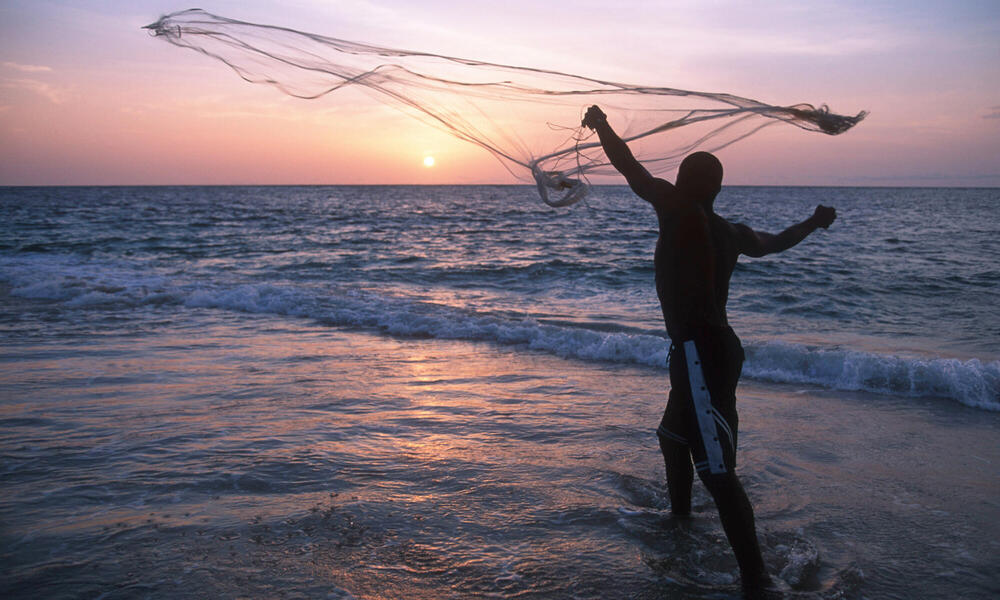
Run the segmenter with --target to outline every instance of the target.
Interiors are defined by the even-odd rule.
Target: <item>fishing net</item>
[[[654,174],[674,168],[691,150],[717,151],[768,126],[784,122],[807,130],[833,135],[843,133],[865,117],[865,111],[851,117],[831,113],[826,106],[801,105],[775,106],[729,94],[701,92],[663,87],[629,85],[547,70],[498,64],[429,53],[388,48],[269,25],[248,23],[192,9],[169,14],[146,27],[152,34],[179,47],[187,47],[224,62],[248,82],[269,84],[292,96],[313,100],[347,88],[361,89],[381,101],[492,153],[519,179],[536,183],[543,201],[552,206],[565,206],[581,200],[588,192],[587,176],[614,174],[595,136],[579,125],[586,106],[598,103],[637,157]]]

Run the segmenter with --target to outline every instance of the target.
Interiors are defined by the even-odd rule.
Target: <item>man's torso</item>
[[[707,329],[719,329],[728,327],[726,308],[730,279],[739,255],[737,232],[734,226],[713,212],[707,213],[693,202],[689,209],[668,213],[657,209],[660,233],[654,258],[657,290],[668,334],[676,341],[692,338],[697,332]]]

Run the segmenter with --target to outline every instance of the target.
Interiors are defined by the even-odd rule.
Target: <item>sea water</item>
[[[568,209],[549,209],[521,186],[374,187],[134,187],[0,188],[0,322],[3,332],[0,408],[3,495],[0,519],[5,594],[16,597],[612,597],[713,597],[739,588],[735,567],[704,491],[694,503],[704,519],[685,525],[671,521],[653,431],[665,401],[668,347],[653,286],[652,252],[657,234],[653,210],[623,187],[599,187],[586,202]],[[748,353],[741,390],[741,475],[756,506],[768,565],[798,589],[831,597],[912,597],[915,590],[988,598],[1000,588],[988,562],[996,551],[1000,405],[1000,219],[1000,191],[986,189],[789,188],[731,187],[720,193],[715,210],[728,219],[772,234],[809,216],[818,203],[837,207],[838,221],[783,254],[739,261],[733,280],[728,314]]]

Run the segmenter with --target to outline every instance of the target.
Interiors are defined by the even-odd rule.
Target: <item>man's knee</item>
[[[685,438],[667,430],[662,424],[657,430],[657,435],[661,450],[664,454],[682,452],[688,452],[688,443]]]

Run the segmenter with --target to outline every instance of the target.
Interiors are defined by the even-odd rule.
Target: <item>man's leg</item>
[[[711,474],[707,471],[699,471],[699,476],[714,499],[724,530],[733,549],[740,568],[743,589],[749,591],[757,590],[767,587],[771,582],[764,565],[756,533],[753,509],[740,482],[733,471],[721,474]]]
[[[735,473],[738,426],[738,415],[735,408],[735,390],[742,366],[742,350],[734,334],[729,341],[733,347],[722,351],[714,340],[706,340],[704,347],[708,356],[703,363],[693,340],[685,343],[685,354],[695,416],[698,423],[697,440],[692,442],[692,450],[700,478],[714,499],[723,527],[738,562],[744,591],[751,597],[771,583],[763,561],[756,533],[754,512],[743,488]]]
[[[668,432],[665,434],[658,430],[659,445],[664,458],[668,487],[671,503],[671,512],[676,516],[689,516],[691,511],[691,497],[694,471],[688,445],[673,438]]]
[[[689,516],[691,511],[691,497],[694,474],[690,447],[688,442],[690,415],[690,395],[686,387],[687,378],[675,374],[675,365],[671,362],[671,378],[672,386],[664,413],[657,430],[660,448],[664,458],[672,514],[679,516]],[[673,381],[681,381],[681,385],[673,386]]]

